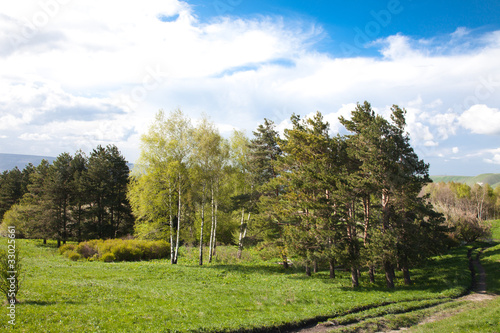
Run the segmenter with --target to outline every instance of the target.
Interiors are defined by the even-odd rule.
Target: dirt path
[[[484,268],[481,264],[479,259],[481,254],[484,249],[482,249],[473,260],[473,264],[476,272],[474,278],[472,292],[467,295],[458,298],[454,301],[461,301],[480,302],[493,299],[498,296],[492,295],[487,293],[486,276],[486,272]],[[455,310],[447,310],[440,312],[434,314],[420,322],[418,325],[422,325],[428,323],[441,320],[455,315],[465,310],[466,309],[462,307],[461,309]],[[398,330],[387,331],[386,333],[395,333],[399,332],[408,331],[410,328],[402,328]]]
[[[492,295],[487,293],[486,276],[486,272],[484,268],[481,264],[479,258],[483,250],[481,250],[473,261],[474,267],[476,272],[472,292],[469,294],[462,297],[456,299],[456,301],[463,301],[480,302],[493,299],[498,296]],[[432,322],[444,319],[459,313],[463,311],[463,307],[461,310],[455,311],[445,311],[437,313],[427,318],[423,321],[418,324],[421,325]],[[398,332],[397,330],[392,332]]]
[[[472,261],[476,272],[473,282],[472,292],[465,296],[456,299],[455,301],[464,301],[479,302],[492,299],[498,296],[488,294],[486,286],[486,273],[484,268],[481,264],[479,258],[482,253],[482,249]],[[345,325],[335,326],[330,323],[320,323],[316,324],[312,324],[304,327],[291,330],[281,331],[283,333],[325,333],[334,331],[337,328],[349,326],[350,325]],[[422,325],[431,322],[440,320],[457,314],[464,310],[464,307],[460,310],[448,310],[437,313],[427,318],[417,325]],[[398,330],[386,331],[392,333],[407,331],[410,328],[402,328]]]

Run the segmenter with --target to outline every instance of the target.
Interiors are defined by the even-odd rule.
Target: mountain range
[[[500,185],[500,173],[486,173],[488,174],[483,174],[476,176],[431,176],[431,179],[435,182],[451,182],[464,183],[470,186],[472,186],[477,183],[482,184],[488,184],[494,188]]]
[[[44,159],[45,159],[52,163],[57,158],[48,156],[13,154],[8,154],[0,153],[0,173],[6,170],[10,170],[17,166],[21,171],[27,164],[31,163],[36,166]],[[447,176],[443,175],[431,176],[431,179],[435,182],[458,182],[467,184],[471,186],[477,183],[489,184],[493,187],[500,185],[500,173],[496,174],[489,173],[487,174],[483,174],[476,176]],[[132,168],[133,164],[129,163],[129,167]]]
[[[11,170],[17,166],[22,171],[25,167],[25,166],[31,163],[36,166],[40,164],[43,159],[45,159],[51,163],[56,159],[55,157],[32,155],[8,154],[0,153],[0,172],[7,170]]]
[[[21,171],[30,163],[36,166],[40,164],[43,159],[45,159],[51,163],[56,159],[56,157],[44,156],[33,155],[11,154],[0,153],[0,173],[14,168],[17,166]],[[127,164],[131,170],[134,165],[133,163],[127,163]]]

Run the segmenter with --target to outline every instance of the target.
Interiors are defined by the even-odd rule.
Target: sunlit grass
[[[493,220],[495,221],[490,221],[491,225],[492,240],[493,239],[499,241],[500,241],[500,220]]]
[[[443,300],[463,294],[470,283],[465,248],[454,250],[451,254],[437,258],[425,268],[413,271],[414,286],[403,286],[399,281],[395,290],[387,290],[384,286],[382,274],[377,275],[378,284],[370,285],[364,273],[359,289],[351,289],[349,273],[339,271],[336,279],[329,279],[326,271],[308,277],[298,268],[286,271],[273,260],[264,261],[253,258],[246,263],[234,264],[215,262],[201,267],[181,256],[179,265],[171,265],[168,260],[155,260],[147,262],[131,262],[113,263],[78,261],[74,262],[58,254],[56,247],[43,246],[40,241],[17,240],[23,248],[25,277],[19,296],[22,303],[17,306],[15,330],[21,332],[194,332],[231,331],[255,328],[275,327],[289,323],[299,323],[311,318],[328,318],[357,308],[371,307],[403,301]],[[5,319],[0,324],[0,332],[10,328]],[[234,262],[221,247],[221,257],[228,256],[224,262]],[[0,319],[6,317],[6,306],[0,312]]]

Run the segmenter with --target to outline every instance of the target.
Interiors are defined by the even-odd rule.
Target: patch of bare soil
[[[287,333],[324,333],[329,332],[335,327],[340,327],[338,326],[334,326],[334,324],[332,323],[320,323],[316,325],[309,327],[296,329],[296,330],[287,331]]]

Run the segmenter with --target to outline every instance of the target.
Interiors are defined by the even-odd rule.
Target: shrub
[[[168,257],[170,252],[170,244],[165,241],[161,240],[162,241],[138,241],[138,245],[141,249],[143,253],[143,260],[159,259]]]
[[[111,248],[111,252],[115,255],[116,260],[121,261],[135,261],[140,260],[143,255],[143,253],[139,247],[129,242],[123,241]]]
[[[66,252],[66,254],[70,260],[75,261],[79,260],[81,257],[82,256],[78,253],[74,251],[70,250]]]
[[[165,241],[126,240],[119,239],[111,239],[106,241],[100,240],[93,240],[81,243],[77,245],[68,244],[60,248],[60,253],[69,256],[73,252],[90,261],[95,261],[99,260],[106,261],[132,261],[158,259],[167,258],[170,253],[170,244]]]
[[[74,244],[65,244],[60,247],[59,248],[59,253],[62,255],[64,255],[65,252],[70,251],[75,251],[75,250],[77,246]]]
[[[115,259],[115,257],[113,253],[108,252],[103,255],[101,259],[103,260],[101,261],[108,262],[113,262]]]
[[[96,244],[92,241],[88,241],[90,242],[84,242],[79,244],[76,248],[76,252],[80,254],[83,258],[89,258],[95,255],[98,251]]]

